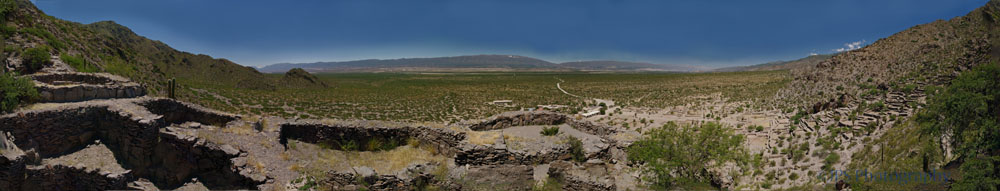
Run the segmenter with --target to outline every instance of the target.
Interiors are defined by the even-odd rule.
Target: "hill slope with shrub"
[[[166,81],[171,78],[177,78],[181,83],[181,99],[191,98],[193,93],[185,88],[183,82],[194,81],[211,85],[257,89],[274,89],[274,82],[253,68],[241,66],[230,61],[176,50],[163,43],[140,36],[129,29],[112,21],[104,21],[86,24],[62,20],[45,14],[27,0],[1,0],[0,5],[3,17],[2,32],[3,40],[3,69],[25,74],[32,73],[43,67],[67,66],[83,72],[106,72],[127,77],[144,85],[155,95],[165,94]]]

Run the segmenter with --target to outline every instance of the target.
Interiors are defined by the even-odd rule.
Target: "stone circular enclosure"
[[[145,90],[140,84],[132,82],[125,78],[109,74],[97,73],[60,72],[58,73],[53,73],[35,74],[30,76],[33,80],[41,96],[41,101],[46,102],[68,102],[83,101],[95,99],[128,98],[140,97],[146,94]]]

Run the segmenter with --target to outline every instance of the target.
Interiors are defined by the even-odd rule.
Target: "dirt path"
[[[569,93],[563,89],[561,87],[561,83],[566,81],[559,78],[555,78],[561,81],[556,84],[557,88],[558,89],[565,94],[568,95],[579,98],[584,98],[584,97],[576,95]]]

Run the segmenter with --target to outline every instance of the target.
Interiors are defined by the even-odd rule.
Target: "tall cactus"
[[[172,78],[168,80],[168,97],[172,99],[176,99],[176,80],[173,78]]]

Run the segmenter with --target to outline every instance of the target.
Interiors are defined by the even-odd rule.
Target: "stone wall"
[[[282,123],[279,138],[279,142],[284,145],[287,144],[288,138],[310,143],[322,143],[332,148],[336,149],[340,148],[340,144],[350,141],[356,144],[362,144],[374,139],[389,140],[394,141],[400,145],[406,144],[407,139],[412,138],[427,144],[434,145],[441,153],[450,154],[457,152],[465,138],[465,133],[457,132],[451,130],[438,128],[399,126],[372,124],[350,124],[346,123],[336,124],[326,124],[315,122]]]
[[[325,188],[332,190],[413,190],[417,190],[421,186],[430,184],[432,180],[431,176],[428,173],[423,176],[414,177],[409,179],[403,179],[393,175],[376,175],[374,174],[366,176],[343,172],[327,172],[327,178],[319,181],[318,184]]]
[[[595,124],[591,122],[583,120],[570,120],[566,123],[575,129],[591,134],[596,135],[605,139],[610,140],[615,140],[608,137],[609,136],[614,135],[620,132],[610,126]]]
[[[421,126],[422,127],[407,127],[410,136],[419,140],[424,143],[427,143],[434,146],[439,152],[447,155],[451,155],[459,152],[463,142],[466,138],[466,132],[457,132],[449,129],[425,127]]]
[[[96,117],[106,110],[106,107],[94,106],[84,107],[62,110],[35,111],[19,113],[16,115],[8,115],[0,118],[0,131],[11,133],[14,144],[18,146],[23,150],[34,150],[42,157],[46,157],[60,155],[68,151],[80,148],[92,142],[96,138],[95,134],[97,127],[96,122],[98,121]]]
[[[124,78],[108,74],[96,73],[61,72],[57,73],[36,74],[31,76],[40,95],[43,102],[69,102],[82,101],[96,99],[129,98],[144,96],[146,93],[145,89],[138,83],[131,82]]]
[[[30,177],[36,182],[27,182],[48,190],[90,190],[123,189],[118,182],[122,177],[113,177],[60,167],[36,167],[38,158],[57,156],[77,151],[97,139],[106,144],[120,164],[131,172],[123,176],[141,177],[150,180],[159,188],[176,188],[196,177],[210,189],[253,189],[267,181],[266,177],[246,172],[246,163],[237,164],[246,153],[230,146],[214,144],[194,137],[175,134],[168,125],[189,120],[210,124],[225,123],[239,117],[190,107],[186,104],[170,100],[148,98],[127,100],[83,102],[60,105],[56,107],[27,111],[0,116],[0,131],[9,132],[11,141],[6,141],[4,153],[14,153],[8,150],[26,151],[21,156],[0,157],[0,190],[18,190],[26,168]],[[151,110],[162,112],[167,115],[154,114]],[[186,113],[183,115],[170,115],[172,112]]]
[[[556,125],[565,123],[568,121],[568,117],[562,114],[550,112],[510,112],[495,116],[478,123],[469,126],[470,129],[477,131],[483,131],[508,128],[514,126],[539,125]]]
[[[564,114],[544,111],[540,112],[527,112],[519,111],[517,112],[509,112],[498,115],[474,124],[470,125],[469,129],[477,131],[484,131],[502,129],[515,126],[538,125],[552,125],[567,124],[574,128],[587,133],[604,137],[604,136],[616,134],[616,130],[609,126],[595,124],[585,120],[575,120]]]
[[[0,155],[0,190],[19,190],[23,183],[23,179],[26,173],[26,169],[25,169],[27,160],[24,154],[9,156],[9,153],[3,153],[3,155]]]
[[[364,150],[363,145],[373,140],[396,143],[396,145],[405,145],[407,141],[411,136],[407,128],[385,127],[366,127],[343,125],[330,125],[330,126],[318,124],[283,124],[281,126],[280,139],[282,144],[286,143],[288,138],[292,138],[301,141],[310,143],[323,144],[331,148],[340,149],[345,144],[352,144],[360,149]]]
[[[550,164],[547,175],[562,181],[563,185],[562,190],[573,191],[609,191],[616,190],[616,186],[613,181],[607,177],[582,177],[587,173],[573,172],[575,171],[580,171],[574,169],[579,167],[570,162],[564,161],[557,161]]]
[[[120,190],[129,189],[128,183],[137,180],[129,174],[106,174],[97,170],[72,167],[68,167],[59,165],[49,167],[45,166],[40,166],[28,169],[23,183],[19,190]]]
[[[559,160],[564,160],[572,158],[570,157],[568,145],[563,145],[548,152],[529,154],[521,152],[515,152],[507,149],[481,145],[475,145],[469,144],[462,150],[458,152],[455,158],[456,165],[489,165],[512,164],[529,165],[546,163]]]
[[[267,180],[262,178],[253,178],[242,175],[237,169],[246,169],[246,164],[237,165],[233,159],[247,154],[228,145],[221,145],[205,141],[198,138],[168,131],[172,126],[160,132],[160,142],[151,154],[154,160],[151,166],[146,167],[148,175],[154,183],[158,181],[163,188],[175,188],[182,185],[193,177],[204,183],[206,187],[214,189],[256,189],[256,185],[262,184]]]
[[[168,124],[177,124],[185,122],[197,122],[203,124],[218,126],[223,126],[232,121],[239,119],[239,116],[223,113],[196,105],[177,101],[170,99],[150,99],[150,100],[138,103],[147,108],[151,112],[158,115],[163,115],[162,120]]]

